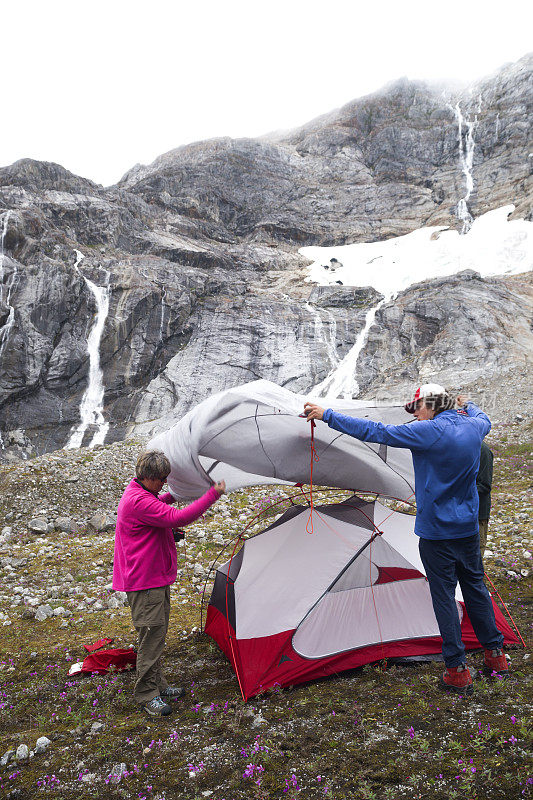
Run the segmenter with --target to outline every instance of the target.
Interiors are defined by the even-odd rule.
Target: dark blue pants
[[[461,588],[467,612],[475,633],[481,645],[487,649],[502,648],[504,637],[496,626],[492,601],[483,580],[484,573],[479,544],[479,534],[464,538],[436,540],[419,538],[419,551],[429,584],[433,607],[443,642],[442,653],[446,667],[456,667],[465,662],[465,650],[462,642],[459,616],[455,600],[455,590],[458,581]]]

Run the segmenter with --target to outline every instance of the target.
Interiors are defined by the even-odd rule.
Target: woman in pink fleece
[[[138,633],[137,678],[135,685],[135,698],[143,710],[152,716],[164,716],[171,713],[171,708],[166,701],[180,697],[185,692],[181,688],[169,686],[161,671],[161,659],[170,616],[170,584],[174,583],[177,575],[177,553],[172,528],[189,524],[200,517],[225,492],[225,481],[215,484],[200,498],[182,510],[173,508],[174,497],[169,493],[159,494],[171,470],[167,457],[160,451],[149,451],[140,456],[136,465],[136,478],[129,483],[118,505],[114,555],[113,589],[126,592],[131,610],[133,623]]]

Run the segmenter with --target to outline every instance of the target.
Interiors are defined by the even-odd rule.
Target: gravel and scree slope
[[[264,487],[237,492],[223,499],[188,530],[187,545],[179,550],[179,578],[172,591],[172,614],[166,653],[166,671],[173,682],[187,689],[169,719],[146,719],[133,706],[131,673],[68,677],[71,664],[84,658],[83,646],[103,636],[113,637],[115,646],[132,646],[136,639],[122,594],[110,591],[113,550],[113,515],[142,443],[124,442],[92,450],[59,451],[0,471],[0,796],[7,798],[132,798],[136,800],[240,800],[251,798],[365,800],[391,798],[506,800],[530,797],[533,781],[528,772],[528,749],[531,743],[531,520],[532,426],[513,415],[508,423],[495,425],[488,440],[495,454],[495,484],[486,569],[520,629],[528,648],[510,651],[512,673],[507,681],[478,678],[473,698],[449,696],[437,688],[442,664],[371,666],[298,687],[271,692],[243,703],[233,671],[214,643],[200,632],[200,605],[205,573],[215,556],[269,500],[290,490]],[[469,655],[470,666],[481,666],[481,652]]]

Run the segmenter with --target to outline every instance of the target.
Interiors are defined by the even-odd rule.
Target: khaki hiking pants
[[[128,592],[127,597],[131,610],[133,624],[138,634],[138,642],[136,672],[136,681],[134,689],[134,695],[137,703],[144,704],[160,694],[168,685],[161,671],[161,660],[168,628],[170,612],[170,585],[137,591]]]

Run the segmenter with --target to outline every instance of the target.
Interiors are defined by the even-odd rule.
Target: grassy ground
[[[117,647],[135,642],[128,609],[73,615],[65,628],[56,617],[40,623],[17,615],[6,602],[1,609],[12,614],[13,623],[0,629],[0,755],[25,743],[32,750],[38,737],[46,736],[52,741],[46,752],[19,763],[12,760],[0,771],[0,798],[133,798],[137,800],[280,798],[369,800],[379,798],[508,800],[531,796],[527,756],[531,738],[531,664],[524,649],[512,651],[512,673],[507,681],[479,678],[472,698],[446,695],[437,687],[442,665],[434,663],[405,666],[369,666],[322,681],[270,693],[243,704],[233,670],[213,642],[200,633],[200,596],[187,568],[173,595],[173,611],[166,653],[166,674],[187,691],[170,718],[154,721],[139,714],[132,703],[132,675],[128,673],[68,678],[69,665],[83,658],[83,646],[104,635],[113,636]],[[531,619],[531,562],[524,554],[531,524],[531,443],[511,425],[492,436],[491,444],[497,455],[491,548],[486,568],[520,628],[527,644]],[[23,550],[36,552],[23,579],[50,582],[67,567],[79,585],[91,585],[96,573],[108,574],[112,557],[112,537],[86,534],[73,541],[58,533],[56,554],[43,551],[29,535],[19,537]],[[204,524],[206,540],[197,537],[203,526],[196,524],[189,537],[188,559],[208,565],[220,546],[210,542],[209,535],[219,530],[227,535],[241,529],[259,495],[254,491],[232,495],[225,520],[211,515]],[[12,468],[4,476],[3,515],[15,509],[18,478]],[[471,666],[481,665],[480,652],[470,655]],[[112,778],[114,765],[122,765],[121,779]],[[49,484],[36,480],[36,491]],[[104,726],[93,732],[95,722]]]

